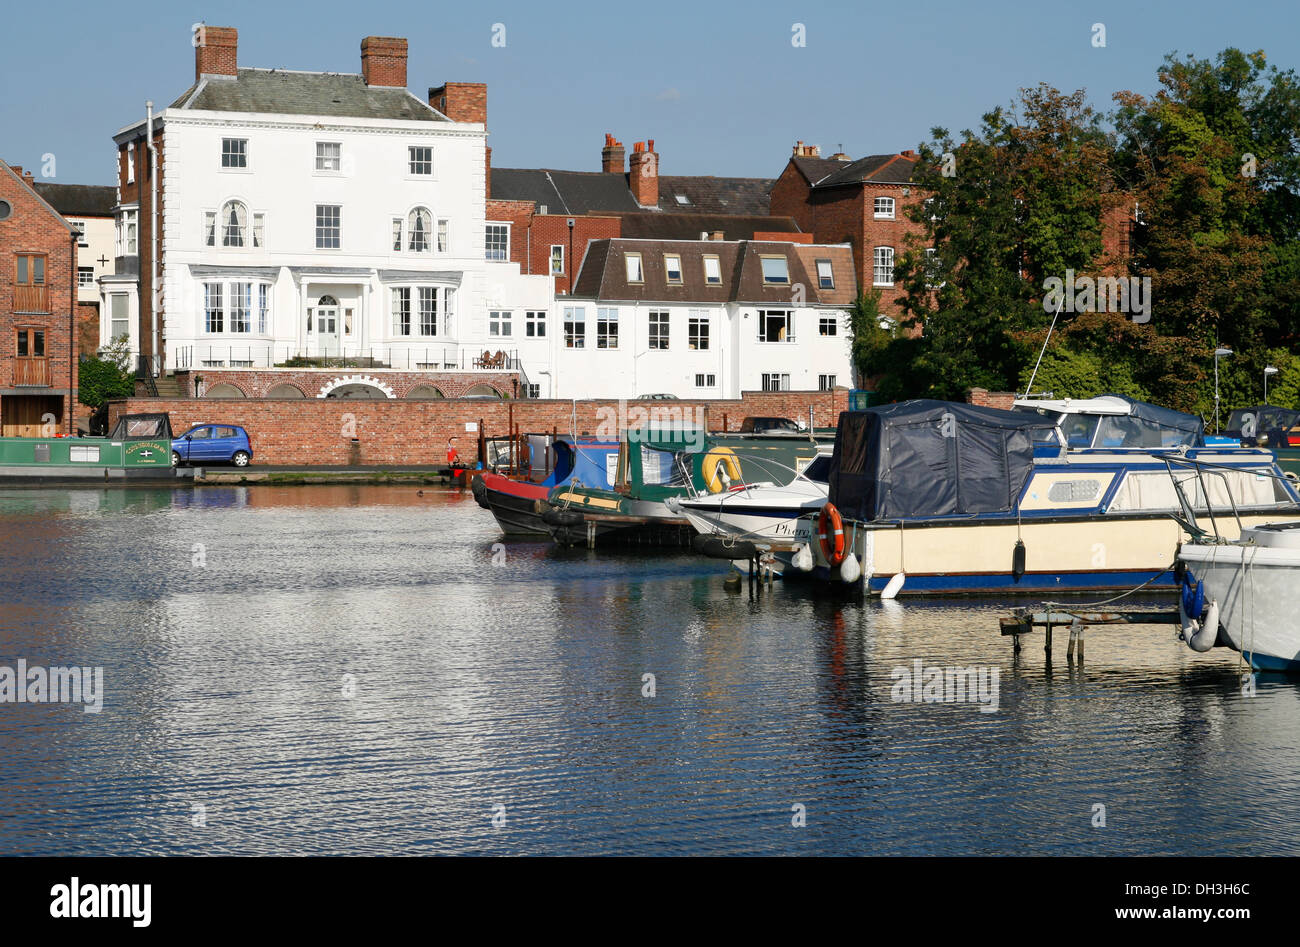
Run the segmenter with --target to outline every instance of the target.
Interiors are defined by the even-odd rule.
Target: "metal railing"
[[[332,349],[325,345],[304,347],[288,344],[211,345],[199,343],[172,348],[172,363],[176,369],[229,368],[360,368],[439,371],[512,371],[524,374],[518,350],[486,349],[468,345],[420,346],[399,344],[367,347],[343,346]]]

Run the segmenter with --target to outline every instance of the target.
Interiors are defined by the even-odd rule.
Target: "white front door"
[[[326,357],[337,357],[342,353],[341,340],[340,308],[333,296],[322,296],[318,305],[309,311],[308,332],[309,355]]]

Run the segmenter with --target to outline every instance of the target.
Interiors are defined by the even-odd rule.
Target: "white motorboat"
[[[1291,522],[1244,528],[1239,540],[1229,542],[1209,538],[1184,544],[1178,554],[1187,571],[1189,589],[1203,583],[1204,626],[1190,624],[1187,603],[1183,604],[1185,638],[1196,650],[1206,650],[1217,642],[1241,652],[1254,669],[1300,672],[1300,523]]]
[[[797,533],[802,515],[819,510],[827,502],[829,469],[833,448],[829,446],[820,449],[816,456],[784,486],[773,483],[740,484],[718,493],[706,493],[691,497],[674,498],[668,502],[670,507],[685,517],[700,535],[748,540],[771,549],[789,549],[794,543],[808,543],[807,528],[802,537]]]

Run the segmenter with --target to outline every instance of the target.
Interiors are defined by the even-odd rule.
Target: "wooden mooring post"
[[[1095,625],[1178,625],[1181,619],[1176,609],[1108,611],[1058,610],[1035,611],[1028,609],[1021,609],[1000,620],[1002,635],[1013,638],[1013,654],[1021,651],[1021,637],[1031,633],[1037,628],[1042,628],[1045,636],[1045,655],[1050,662],[1054,625],[1070,625],[1070,634],[1067,650],[1067,660],[1083,662],[1084,656],[1085,628]]]

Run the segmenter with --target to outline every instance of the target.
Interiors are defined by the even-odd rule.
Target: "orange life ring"
[[[830,568],[837,566],[845,559],[845,538],[842,517],[835,505],[828,502],[820,510],[817,522],[818,537],[822,552]]]

